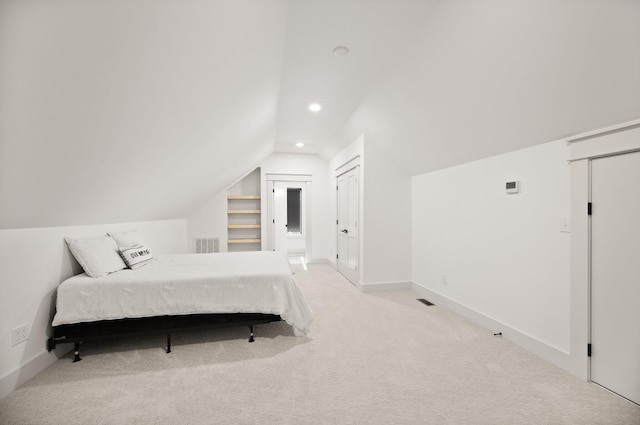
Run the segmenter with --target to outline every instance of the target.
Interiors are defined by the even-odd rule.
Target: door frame
[[[266,249],[271,251],[275,249],[274,245],[275,241],[274,216],[274,205],[273,192],[275,183],[290,183],[295,184],[291,187],[303,187],[304,216],[305,230],[303,233],[305,244],[305,261],[308,262],[312,260],[312,233],[311,210],[312,188],[312,175],[304,174],[276,174],[266,173],[267,203],[267,230],[266,234],[267,240]]]
[[[640,150],[640,119],[571,136],[557,141],[567,144],[569,148],[568,162],[570,167],[570,181],[571,191],[570,208],[571,212],[570,287],[571,296],[570,313],[570,351],[554,353],[547,350],[535,350],[539,355],[584,380],[590,381],[590,363],[588,355],[588,346],[591,342],[590,337],[590,225],[587,206],[590,201],[590,160],[601,157]]]
[[[358,226],[357,239],[356,243],[358,247],[356,281],[351,281],[357,288],[362,289],[363,271],[363,238],[362,236],[364,227],[363,214],[363,180],[364,182],[360,155],[357,155],[335,169],[334,178],[334,182],[336,187],[335,194],[335,222],[336,224],[334,233],[336,254],[335,263],[336,270],[338,270],[338,262],[337,258],[339,246],[338,231],[338,209],[339,205],[338,194],[338,178],[344,174],[354,169],[357,169],[358,189]]]
[[[594,177],[593,162],[607,158],[620,157],[631,154],[640,154],[640,148],[621,152],[599,155],[588,159],[588,178],[589,176],[588,189],[589,204],[588,211],[588,265],[589,269],[588,278],[588,323],[587,327],[588,331],[588,380],[593,383],[623,398],[636,405],[640,405],[640,400],[632,400],[608,387],[604,384],[593,380],[593,363],[594,359],[591,355],[591,344],[593,343],[594,331],[594,321],[593,312],[595,308],[594,303],[594,239],[594,228],[593,215],[591,214],[592,204],[594,209],[598,208],[598,199],[593,199],[594,181]],[[593,347],[597,350],[597,346]]]

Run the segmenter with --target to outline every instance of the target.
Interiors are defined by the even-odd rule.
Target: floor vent
[[[426,305],[427,306],[431,306],[435,305],[431,302],[425,299],[418,299],[416,300]]]

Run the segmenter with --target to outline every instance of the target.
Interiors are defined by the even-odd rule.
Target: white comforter
[[[169,255],[157,257],[156,261],[136,270],[127,269],[99,278],[92,278],[83,273],[61,283],[57,291],[57,309],[53,322],[53,326],[83,322],[168,315],[179,315],[213,313],[263,313],[280,315],[286,322],[306,334],[312,321],[312,314],[302,293],[295,281],[286,256],[280,252],[261,251],[255,252]]]

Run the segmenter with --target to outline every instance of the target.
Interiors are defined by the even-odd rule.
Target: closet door
[[[592,381],[640,405],[640,186],[640,152],[636,152],[591,160],[591,193],[592,205],[591,228],[591,341],[592,353],[590,367]]]
[[[337,270],[353,283],[358,283],[359,277],[359,229],[358,225],[359,209],[359,197],[358,174],[359,167],[356,167],[337,177]]]

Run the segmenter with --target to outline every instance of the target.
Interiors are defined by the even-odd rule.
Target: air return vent
[[[418,299],[416,300],[422,303],[427,306],[431,306],[435,305],[431,302],[425,299]]]
[[[219,238],[195,238],[195,253],[210,253],[219,252]]]

